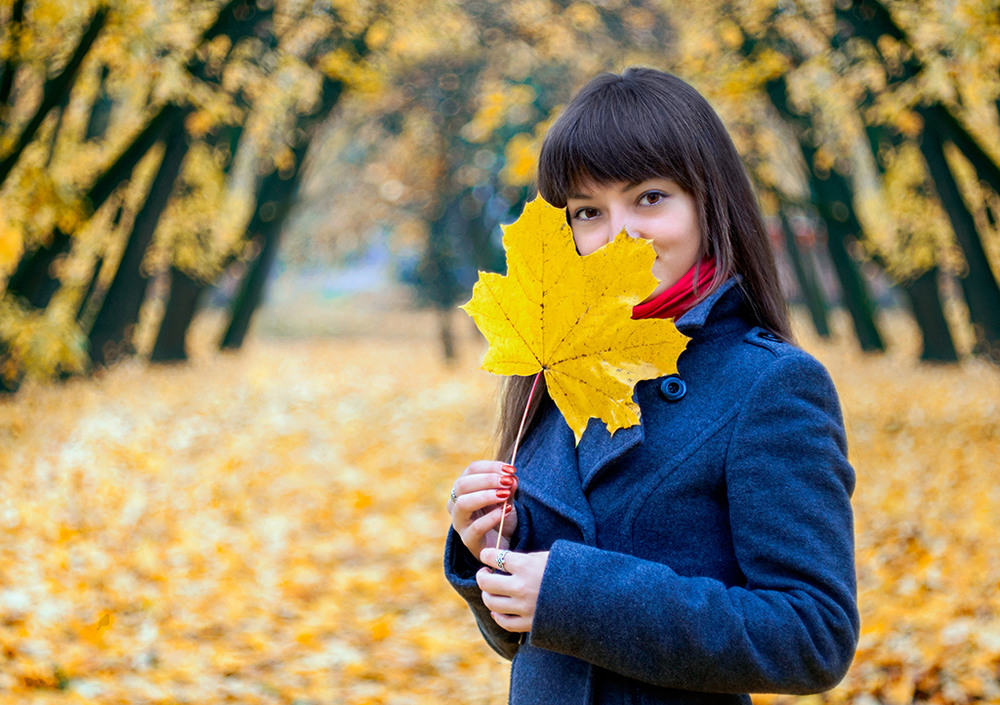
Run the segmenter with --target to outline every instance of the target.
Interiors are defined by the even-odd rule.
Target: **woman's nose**
[[[618,218],[613,218],[611,222],[611,228],[607,235],[608,242],[613,241],[623,230],[631,237],[640,237],[638,230],[633,223],[631,223],[627,217],[622,216]]]
[[[612,241],[624,230],[629,237],[640,238],[641,236],[639,229],[635,224],[626,220],[616,225],[609,234],[608,238],[609,242]]]

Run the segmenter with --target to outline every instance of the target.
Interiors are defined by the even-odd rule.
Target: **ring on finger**
[[[450,494],[450,498],[452,502],[456,502],[457,504],[458,497],[455,492],[454,488],[452,488]]]
[[[496,559],[496,563],[499,570],[506,572],[505,567],[505,561],[506,555],[510,552],[507,550],[502,550],[497,553]]]

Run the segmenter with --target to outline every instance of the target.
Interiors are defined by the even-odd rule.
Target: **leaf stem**
[[[536,375],[530,391],[517,435],[515,441],[510,462],[511,467],[515,465],[516,456],[520,441],[534,394],[536,390],[539,379],[542,374],[543,370],[540,370]],[[502,531],[507,512],[507,505],[511,498],[507,498],[502,505],[502,511],[500,523],[498,529],[498,535],[496,548],[499,549],[502,536]]]

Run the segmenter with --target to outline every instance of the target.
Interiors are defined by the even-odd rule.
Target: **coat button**
[[[660,385],[659,391],[661,396],[668,401],[679,401],[686,393],[686,383],[679,377],[675,375],[671,375],[663,380]]]
[[[770,341],[777,342],[781,342],[782,338],[774,333],[766,330],[765,331],[761,331],[758,335],[759,338]]]

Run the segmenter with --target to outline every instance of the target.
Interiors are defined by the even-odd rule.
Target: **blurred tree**
[[[799,241],[797,232],[788,216],[790,207],[785,203],[778,210],[778,215],[785,244],[785,249],[791,262],[805,304],[817,333],[821,337],[826,338],[830,336],[830,331],[826,301],[817,279],[816,271]]]
[[[392,17],[393,37],[385,46],[390,79],[385,92],[364,108],[351,134],[376,129],[364,148],[354,139],[342,139],[340,148],[326,151],[327,159],[343,158],[364,167],[361,180],[337,185],[349,213],[365,204],[347,224],[341,219],[344,240],[371,229],[370,220],[385,219],[400,248],[412,248],[419,253],[407,276],[422,303],[438,308],[444,356],[455,354],[450,321],[455,304],[469,293],[478,269],[497,270],[503,267],[499,224],[517,216],[531,191],[535,157],[544,129],[544,122],[571,93],[574,87],[596,72],[625,63],[649,62],[663,53],[664,39],[671,34],[666,12],[656,3],[640,0],[612,2],[600,7],[589,3],[477,0],[456,5],[422,6],[422,27],[430,36],[413,37],[413,28],[401,29],[408,16]]]
[[[46,79],[42,91],[42,98],[28,122],[20,131],[13,144],[0,159],[0,188],[27,146],[33,141],[46,118],[54,110],[66,99],[78,72],[99,34],[107,18],[107,10],[102,7],[96,11],[80,37],[73,53],[65,65]],[[12,82],[16,67],[9,59],[3,73]],[[23,22],[23,4],[13,9],[16,15],[21,14],[21,21],[16,22],[19,27]],[[0,97],[9,97],[10,87],[6,85],[0,93]],[[5,141],[13,137],[5,135]],[[8,113],[10,106],[4,106]]]
[[[817,211],[825,230],[827,248],[841,287],[844,304],[850,314],[861,349],[868,351],[881,351],[885,347],[874,318],[875,307],[867,285],[850,253],[850,244],[861,238],[863,230],[854,210],[853,190],[840,166],[823,161],[823,125],[819,124],[814,107],[793,101],[790,96],[787,72],[802,63],[802,57],[794,46],[780,35],[772,21],[764,25],[759,36],[753,36],[737,23],[738,17],[730,15],[732,42],[749,65],[743,71],[760,76],[763,90],[774,108],[792,129],[801,159],[806,166],[810,200]],[[789,244],[796,247],[792,239]]]
[[[908,35],[893,18],[886,6],[877,0],[858,0],[834,7],[845,42],[851,39],[868,41],[867,54],[876,59],[882,71],[878,78],[883,95],[888,94],[904,101],[892,113],[880,115],[881,119],[896,128],[898,119],[910,119],[912,127],[920,130],[919,145],[931,178],[965,260],[966,272],[959,277],[977,340],[976,351],[1000,359],[1000,287],[976,224],[975,216],[963,197],[954,169],[945,156],[945,144],[951,142],[972,165],[979,178],[996,193],[1000,193],[1000,167],[956,116],[955,110],[942,99],[942,91],[949,92],[949,79],[943,89],[931,82],[931,70],[920,58]],[[950,357],[946,342],[940,338],[933,356]],[[934,303],[928,288],[915,294],[924,306]],[[940,330],[939,314],[933,309],[924,309],[934,319],[927,324]],[[927,287],[937,278],[929,275],[923,279]],[[995,87],[987,100],[995,102],[997,95]],[[997,18],[986,26],[998,27]],[[920,118],[914,125],[912,115]]]
[[[248,174],[294,173],[293,163],[301,164],[308,141],[295,116],[329,112],[331,106],[319,99],[324,82],[336,88],[322,96],[339,96],[345,74],[353,81],[367,79],[354,44],[382,7],[335,2],[326,7],[291,1],[276,5],[264,0],[182,1],[155,7],[121,0],[102,10],[74,6],[75,15],[53,1],[53,13],[35,13],[13,8],[29,36],[59,37],[22,55],[6,50],[5,76],[15,58],[39,62],[65,51],[66,37],[76,37],[73,67],[55,75],[64,96],[72,93],[70,126],[62,127],[64,110],[52,105],[53,81],[37,82],[44,101],[33,107],[30,81],[3,82],[8,99],[4,114],[22,117],[6,122],[0,138],[0,159],[12,166],[0,195],[0,230],[13,245],[0,267],[11,274],[0,305],[0,353],[5,384],[15,386],[24,373],[48,376],[58,369],[79,370],[85,358],[82,332],[87,329],[95,361],[105,363],[130,351],[151,276],[176,280],[165,308],[163,337],[154,347],[156,359],[172,359],[183,354],[183,336],[197,308],[198,292],[248,251],[245,230],[261,182]],[[108,31],[73,33],[88,15],[102,20]],[[66,31],[40,35],[42,22],[55,23]],[[273,193],[261,208],[289,207]],[[37,114],[59,112],[58,119],[38,122]],[[243,153],[241,169],[229,171],[237,152]],[[39,159],[38,146],[47,146],[48,158]],[[13,41],[5,26],[4,47]],[[35,203],[22,195],[35,192]]]
[[[768,214],[785,232],[774,231],[818,331],[829,328],[816,263],[834,266],[863,349],[879,349],[881,342],[859,261],[880,265],[911,301],[929,359],[953,359],[936,274],[958,275],[982,353],[1000,345],[1000,229],[1000,119],[1000,16],[978,0],[958,0],[947,8],[929,0],[763,0],[751,3],[722,0],[471,0],[401,0],[390,7],[375,0],[167,0],[154,4],[133,0],[7,0],[0,9],[0,381],[11,388],[25,375],[44,377],[85,369],[88,350],[102,364],[139,346],[157,360],[184,359],[187,334],[207,287],[240,276],[223,347],[240,346],[280,248],[290,263],[341,258],[386,241],[424,302],[439,309],[443,350],[454,355],[451,313],[480,270],[503,267],[499,224],[515,217],[530,194],[537,149],[549,118],[580,83],[598,72],[637,63],[665,66],[691,81],[717,105],[745,156]],[[800,227],[813,220],[824,224],[813,237]]]
[[[297,195],[306,155],[318,124],[329,115],[341,96],[343,85],[340,81],[327,78],[323,82],[319,109],[311,114],[300,118],[297,131],[302,136],[293,148],[289,164],[283,168],[274,170],[263,180],[259,189],[254,215],[247,229],[248,234],[260,244],[260,252],[252,262],[234,303],[230,322],[220,345],[225,349],[238,349],[242,344],[250,325],[253,314],[263,300],[266,283],[277,256],[283,226]]]

